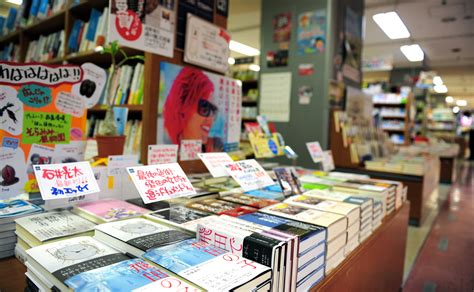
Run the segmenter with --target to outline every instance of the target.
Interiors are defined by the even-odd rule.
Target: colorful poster
[[[198,153],[201,153],[202,149],[202,141],[200,140],[181,140],[180,149],[180,154],[179,156],[181,161],[185,161],[196,160],[198,159]]]
[[[56,164],[34,165],[34,171],[43,200],[61,199],[96,193],[101,191],[100,190],[89,162],[84,161],[82,162],[63,164]]]
[[[314,163],[317,163],[322,162],[323,158],[323,151],[321,147],[319,142],[315,141],[317,142],[310,142],[306,143],[307,148],[309,152]]]
[[[161,1],[152,1],[138,0],[134,1],[120,0],[110,0],[109,5],[110,9],[109,20],[109,29],[108,34],[110,41],[116,41],[121,45],[172,58],[174,51],[174,41],[175,19],[174,5],[170,7],[166,5],[160,5]]]
[[[326,11],[324,9],[320,10],[312,11],[299,14],[298,19],[297,38],[298,54],[301,55],[309,54],[322,53],[325,51],[326,35]]]
[[[65,162],[73,162],[65,159],[67,155],[63,147],[81,142],[85,139],[86,115],[86,97],[74,93],[73,88],[85,83],[91,84],[100,79],[89,78],[90,82],[86,82],[84,68],[88,67],[87,62],[81,66],[70,65],[56,66],[33,63],[19,64],[0,62],[0,140],[1,145],[0,164],[0,199],[5,199],[13,197],[25,192],[38,191],[33,169],[33,165],[40,165],[63,162],[61,158],[55,158],[62,156]],[[105,70],[91,66],[97,74],[105,74]],[[102,95],[102,89],[96,86],[94,94]],[[84,160],[80,155],[74,155],[76,161]]]
[[[252,149],[256,158],[271,158],[284,155],[284,151],[285,145],[283,138],[280,133],[273,133],[269,136],[262,133],[249,132],[248,136],[252,147]]]
[[[158,144],[180,144],[182,140],[202,140],[204,152],[226,152],[238,150],[240,138],[241,124],[241,87],[236,80],[223,76],[206,72],[192,67],[184,67],[164,62],[161,62],[159,106]]]
[[[178,163],[172,163],[168,164],[152,165],[146,166],[132,167],[126,168],[133,182],[145,204],[174,198],[183,196],[196,194],[194,188]]]
[[[225,164],[226,165],[233,162],[232,158],[228,154],[224,152],[218,152],[214,153],[199,153],[198,155],[201,160],[205,165],[213,177],[222,177],[229,176],[225,168]]]
[[[290,41],[291,35],[291,12],[284,12],[286,13],[281,13],[276,15],[273,20],[273,42],[277,43],[286,42]]]
[[[188,14],[187,19],[187,23],[186,38],[184,54],[184,61],[188,63],[197,65],[217,72],[226,73],[229,65],[228,60],[230,53],[229,47],[230,37],[229,33],[221,27],[217,26],[191,14]]]
[[[225,167],[227,171],[237,182],[241,186],[244,191],[250,191],[263,188],[269,186],[276,184],[272,179],[257,161],[253,159],[243,160],[227,164]]]
[[[178,161],[178,145],[149,145],[148,148],[147,163],[148,165],[152,165],[170,163],[174,163]]]

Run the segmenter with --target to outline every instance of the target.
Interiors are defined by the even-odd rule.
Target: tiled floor
[[[453,186],[446,201],[441,207],[439,214],[434,223],[433,227],[420,252],[404,286],[404,291],[421,291],[425,292],[438,291],[474,291],[474,163],[464,162],[457,182]]]

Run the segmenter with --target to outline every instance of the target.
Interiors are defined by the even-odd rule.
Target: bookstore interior
[[[0,13],[0,291],[365,291],[474,291],[474,120],[474,0],[55,0],[1,0]]]

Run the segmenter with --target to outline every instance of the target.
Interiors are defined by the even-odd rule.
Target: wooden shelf
[[[64,9],[42,20],[36,22],[27,26],[23,29],[24,33],[33,38],[37,38],[41,35],[47,35],[61,30],[65,28],[65,17],[66,11]]]
[[[405,117],[406,116],[395,116],[397,115],[391,116],[387,115],[385,116],[381,116],[381,118],[386,119],[403,119],[404,121]]]
[[[64,60],[68,62],[77,64],[81,64],[85,62],[91,62],[96,64],[96,65],[108,67],[112,63],[110,54],[103,54],[99,51],[91,50],[91,51],[72,53],[66,56]],[[121,47],[128,56],[143,55],[143,51],[138,50],[126,47]],[[116,61],[118,62],[123,59],[123,56],[117,55]]]
[[[130,112],[142,112],[143,110],[143,105],[117,105],[114,107],[123,107],[128,108]],[[107,110],[107,106],[105,105],[97,105],[87,110],[90,112],[104,112]]]
[[[20,36],[20,30],[18,29],[0,38],[0,45],[6,44],[9,43],[15,43],[19,42]]]
[[[402,133],[405,132],[405,128],[399,129],[390,129],[382,128],[383,131],[392,132],[398,132]]]
[[[91,9],[94,8],[100,10],[104,9],[103,8],[108,6],[108,0],[81,0],[78,4],[74,5],[71,5],[69,9],[71,13],[75,15],[76,16],[85,17],[85,16],[89,17]]]
[[[406,105],[406,103],[373,103],[373,106],[376,107],[405,107]]]

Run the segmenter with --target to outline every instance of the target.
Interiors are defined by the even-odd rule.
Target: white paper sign
[[[265,73],[261,74],[261,90],[259,106],[259,113],[262,115],[266,115],[268,121],[283,122],[290,122],[290,109],[291,87],[291,80],[292,76],[291,72],[283,72],[281,73]]]
[[[169,145],[148,145],[147,165],[154,165],[159,164],[172,163],[177,162],[178,158],[178,145],[174,144]]]
[[[230,52],[229,48],[230,36],[228,32],[222,28],[203,20],[200,18],[188,13],[187,18],[187,22],[184,61],[193,64],[207,68],[222,73],[226,73],[228,69],[228,60]]]
[[[310,142],[306,143],[307,148],[311,156],[314,163],[318,163],[323,161],[323,154],[324,154],[319,142],[315,141],[317,142]]]
[[[80,83],[73,85],[71,92],[72,96],[79,97],[78,101],[82,99],[85,108],[90,108],[96,105],[101,97],[105,87],[107,80],[107,75],[106,71],[102,68],[92,63],[85,63],[80,66],[83,70],[83,79]]]
[[[227,171],[237,182],[241,186],[244,191],[250,191],[262,188],[268,186],[276,184],[257,161],[253,159],[248,160],[243,160],[227,164],[225,167]]]
[[[138,164],[138,156],[136,155],[113,155],[108,157],[108,176],[114,176],[123,175],[127,173],[126,170],[127,167],[130,167]]]
[[[63,164],[55,164],[35,165],[34,170],[42,198],[45,200],[68,198],[100,192],[99,188],[90,164],[86,161]]]
[[[214,153],[199,153],[198,155],[209,171],[213,177],[219,177],[230,176],[226,170],[225,165],[233,162],[232,158],[225,152],[216,152]]]
[[[323,169],[326,173],[327,172],[334,170],[335,168],[334,162],[331,149],[323,152],[323,162],[322,160]]]
[[[202,141],[200,140],[181,140],[180,151],[180,160],[182,161],[197,160],[198,158],[198,153],[201,153],[202,149]]]
[[[196,192],[186,175],[178,163],[171,163],[169,164],[164,164],[132,167],[128,167],[127,170],[133,182],[145,204],[168,199],[189,195],[196,194]]]

